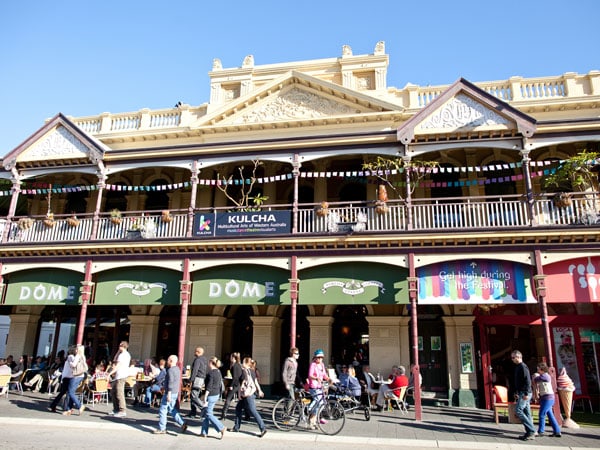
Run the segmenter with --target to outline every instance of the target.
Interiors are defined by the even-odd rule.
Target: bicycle
[[[274,406],[272,412],[272,418],[273,422],[277,428],[283,431],[290,431],[303,423],[307,429],[311,429],[308,407],[311,402],[309,394],[303,389],[295,389],[296,398],[293,400],[288,397],[281,398]],[[345,415],[344,408],[336,398],[328,398],[324,392],[320,394],[321,396],[321,402],[316,415],[316,425],[324,434],[331,435],[338,434],[343,428],[345,424]]]

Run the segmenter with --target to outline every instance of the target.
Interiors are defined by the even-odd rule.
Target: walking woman
[[[256,409],[255,400],[254,400],[256,392],[259,398],[265,397],[261,389],[260,385],[257,380],[253,377],[251,369],[252,365],[252,360],[249,356],[243,359],[242,369],[242,374],[239,379],[239,383],[240,387],[238,391],[239,399],[236,408],[236,413],[234,426],[230,431],[235,432],[239,432],[242,420],[242,410],[246,410],[256,421],[260,430],[259,437],[263,437],[267,432],[266,427],[260,415]]]
[[[52,412],[56,412],[56,407],[66,392],[68,396],[67,408],[63,411],[63,415],[70,415],[77,409],[80,415],[84,412],[85,406],[81,404],[77,396],[76,391],[78,387],[84,378],[87,368],[84,351],[85,347],[81,345],[69,347],[68,356],[63,367],[62,376],[62,380],[60,390],[48,409]]]
[[[239,388],[240,378],[242,374],[242,367],[240,361],[240,352],[233,352],[230,357],[230,368],[232,376],[231,382],[227,389],[227,394],[220,419],[221,421],[225,420],[230,404],[234,396],[238,392]]]
[[[208,370],[205,379],[205,401],[207,404],[205,411],[203,411],[204,417],[200,437],[207,437],[210,425],[212,425],[220,435],[218,439],[222,439],[226,430],[223,424],[215,417],[213,412],[215,404],[216,404],[220,397],[222,385],[222,376],[219,368],[221,364],[217,357],[214,356],[208,360]]]
[[[542,436],[545,431],[546,416],[548,416],[549,421],[553,431],[552,437],[561,437],[561,429],[553,413],[553,406],[555,402],[555,394],[551,382],[551,378],[548,372],[548,368],[547,364],[542,362],[537,365],[537,372],[534,376],[533,380],[534,384],[534,391],[539,397],[540,408],[539,413],[538,435]]]

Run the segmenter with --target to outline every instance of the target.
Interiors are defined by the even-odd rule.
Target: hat
[[[324,353],[322,349],[317,349],[314,353],[313,357],[324,357]]]

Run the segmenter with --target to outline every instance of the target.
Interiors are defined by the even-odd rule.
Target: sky
[[[402,89],[408,82],[422,86],[450,84],[461,76],[472,82],[502,80],[515,76],[532,77],[558,76],[568,72],[583,74],[600,69],[600,0],[447,1],[365,0],[242,1],[170,0],[105,0],[98,2],[63,0],[30,0],[18,2],[2,2],[0,9],[0,157],[4,156],[44,125],[45,120],[59,113],[76,117],[173,107],[179,101],[195,106],[208,102],[210,91],[208,74],[214,58],[219,58],[224,68],[240,67],[245,56],[252,54],[256,65],[340,57],[343,45],[350,45],[354,55],[373,53],[377,41],[384,41],[389,60],[387,85]]]

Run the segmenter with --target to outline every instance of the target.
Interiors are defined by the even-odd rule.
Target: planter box
[[[140,240],[142,239],[142,235],[140,230],[127,230],[126,235],[126,239],[129,240]]]

